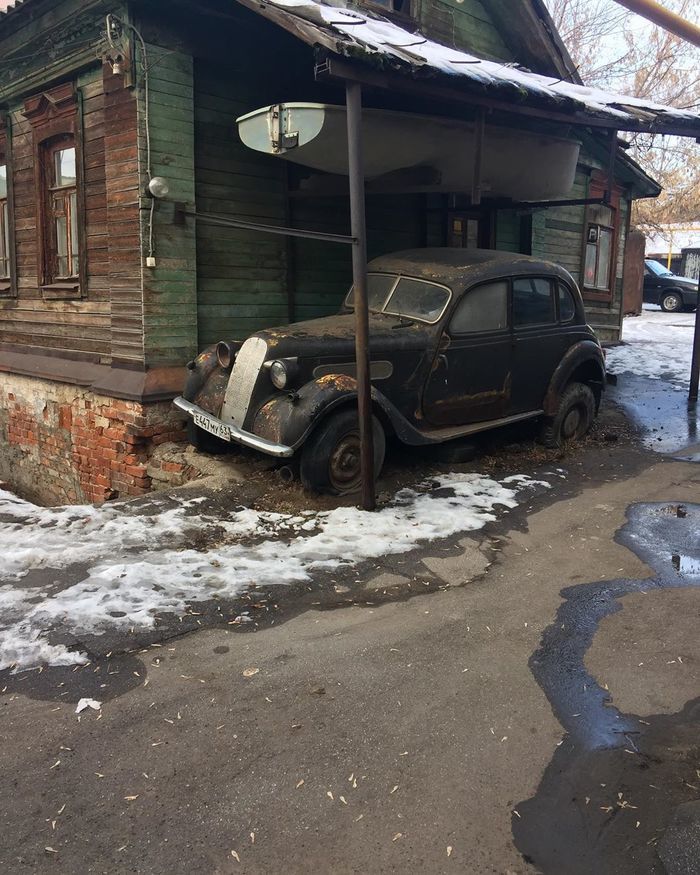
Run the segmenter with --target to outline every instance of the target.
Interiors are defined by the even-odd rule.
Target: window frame
[[[608,202],[600,205],[589,205],[585,208],[584,217],[580,269],[580,288],[584,300],[612,304],[614,299],[617,276],[617,265],[620,236],[620,197],[623,190],[616,185],[608,197]],[[610,263],[608,273],[608,287],[603,289],[586,284],[585,270],[587,250],[589,239],[589,228],[592,226],[602,227],[611,231]],[[594,199],[603,198],[607,189],[607,179],[595,171],[591,176],[589,184],[588,197]],[[606,225],[594,219],[595,211],[601,206],[608,208],[611,212],[611,225]],[[597,276],[599,248],[596,252],[596,274]]]
[[[7,222],[6,230],[7,254],[9,265],[9,276],[0,276],[0,298],[9,298],[16,297],[17,291],[17,262],[16,255],[13,174],[11,124],[8,116],[0,113],[0,163],[6,167],[6,184],[7,188],[6,197],[1,201],[6,204]],[[2,233],[1,227],[2,223],[0,221],[0,233]]]
[[[37,230],[37,281],[43,297],[49,300],[67,300],[84,298],[87,293],[87,262],[85,216],[84,155],[82,137],[82,107],[81,94],[71,82],[25,100],[24,115],[33,127]],[[75,147],[76,167],[75,191],[77,242],[77,273],[70,277],[60,277],[55,266],[58,256],[54,223],[53,198],[53,157],[62,144],[64,149]]]

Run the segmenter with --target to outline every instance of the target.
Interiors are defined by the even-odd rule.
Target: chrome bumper
[[[243,430],[231,424],[226,423],[180,396],[173,400],[174,405],[187,414],[199,427],[223,440],[239,443],[275,457],[284,458],[292,456],[294,452],[293,448],[286,445],[275,443]]]

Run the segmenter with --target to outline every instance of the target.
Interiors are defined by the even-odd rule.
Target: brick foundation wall
[[[0,478],[25,497],[43,504],[64,504],[103,501],[112,498],[142,495],[150,491],[152,483],[147,468],[155,447],[161,443],[185,440],[185,425],[182,415],[167,401],[145,405],[141,403],[110,398],[79,387],[9,374],[0,374]]]

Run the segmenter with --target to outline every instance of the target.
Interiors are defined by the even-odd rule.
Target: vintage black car
[[[553,446],[585,434],[594,420],[605,383],[604,357],[596,336],[586,322],[581,296],[572,277],[562,267],[529,257],[487,250],[438,248],[402,251],[375,259],[369,265],[370,347],[376,473],[381,469],[388,434],[412,446],[440,443],[529,418],[542,417],[544,442]],[[355,323],[352,288],[339,314],[257,332],[243,342],[221,341],[189,363],[185,391],[174,403],[191,417],[191,441],[199,446],[213,435],[219,441],[236,442],[278,458],[298,457],[301,480],[308,489],[341,494],[358,490],[360,481],[359,443],[354,352]]]
[[[658,304],[663,311],[671,313],[686,310],[694,310],[698,302],[698,281],[690,278],[678,276],[657,261],[646,258],[643,283],[643,302],[653,304]]]

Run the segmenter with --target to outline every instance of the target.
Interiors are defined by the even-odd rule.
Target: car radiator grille
[[[227,387],[221,412],[221,419],[225,422],[231,422],[239,427],[243,426],[253,392],[262,366],[267,354],[267,343],[261,338],[254,337],[245,341],[238,353],[235,362]]]

